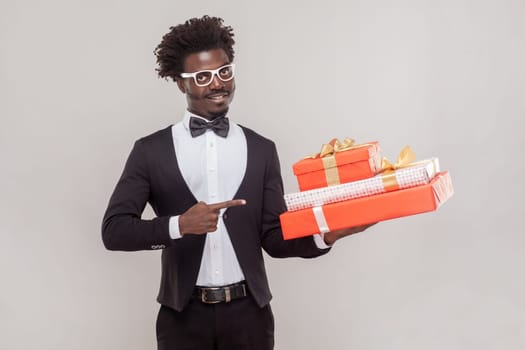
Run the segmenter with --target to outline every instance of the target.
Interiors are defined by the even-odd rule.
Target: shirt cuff
[[[324,233],[319,233],[321,234],[317,234],[313,235],[313,239],[316,245],[319,249],[327,249],[331,248],[331,245],[327,245],[324,240]]]
[[[169,224],[169,234],[172,240],[173,239],[180,239],[182,236],[179,229],[179,215],[170,217]]]

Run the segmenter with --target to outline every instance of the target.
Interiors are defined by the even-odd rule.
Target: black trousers
[[[261,309],[249,294],[248,296],[243,298],[234,300],[228,303],[205,304],[197,300],[192,300],[181,313],[162,305],[159,311],[156,325],[158,350],[242,350],[246,349],[253,350],[272,350],[274,346],[274,318],[269,304]]]

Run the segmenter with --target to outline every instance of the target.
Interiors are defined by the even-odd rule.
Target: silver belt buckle
[[[216,290],[220,288],[203,288],[201,294],[201,300],[203,303],[210,304],[215,304],[221,302],[219,301],[210,301],[206,299],[206,291],[209,290]]]

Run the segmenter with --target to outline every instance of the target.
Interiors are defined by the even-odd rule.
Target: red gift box
[[[381,168],[381,160],[379,142],[372,142],[360,145],[353,145],[351,140],[346,139],[350,145],[346,147],[335,139],[330,142],[331,143],[323,146],[330,148],[327,152],[318,154],[301,160],[293,165],[293,171],[297,178],[300,190],[303,191],[355,181],[371,177],[377,174]]]
[[[399,190],[330,204],[318,207],[283,213],[280,218],[284,239],[292,239],[324,232],[352,227],[436,210],[441,205],[452,196],[454,192],[449,172],[442,172],[437,174],[429,184]]]

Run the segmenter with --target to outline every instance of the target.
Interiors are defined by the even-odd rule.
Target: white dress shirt
[[[210,204],[233,199],[244,177],[247,164],[247,145],[244,133],[238,125],[230,121],[230,128],[226,138],[218,136],[212,131],[208,130],[202,135],[195,137],[190,136],[189,121],[191,117],[202,118],[186,111],[182,121],[172,126],[173,142],[180,171],[187,185],[197,200]],[[245,279],[238,261],[225,225],[220,214],[217,226],[217,231],[207,234],[197,282],[198,286],[222,286],[238,282]],[[178,222],[179,216],[170,217],[169,230],[172,240],[181,238]],[[322,235],[314,235],[314,241],[319,248],[327,248]]]

